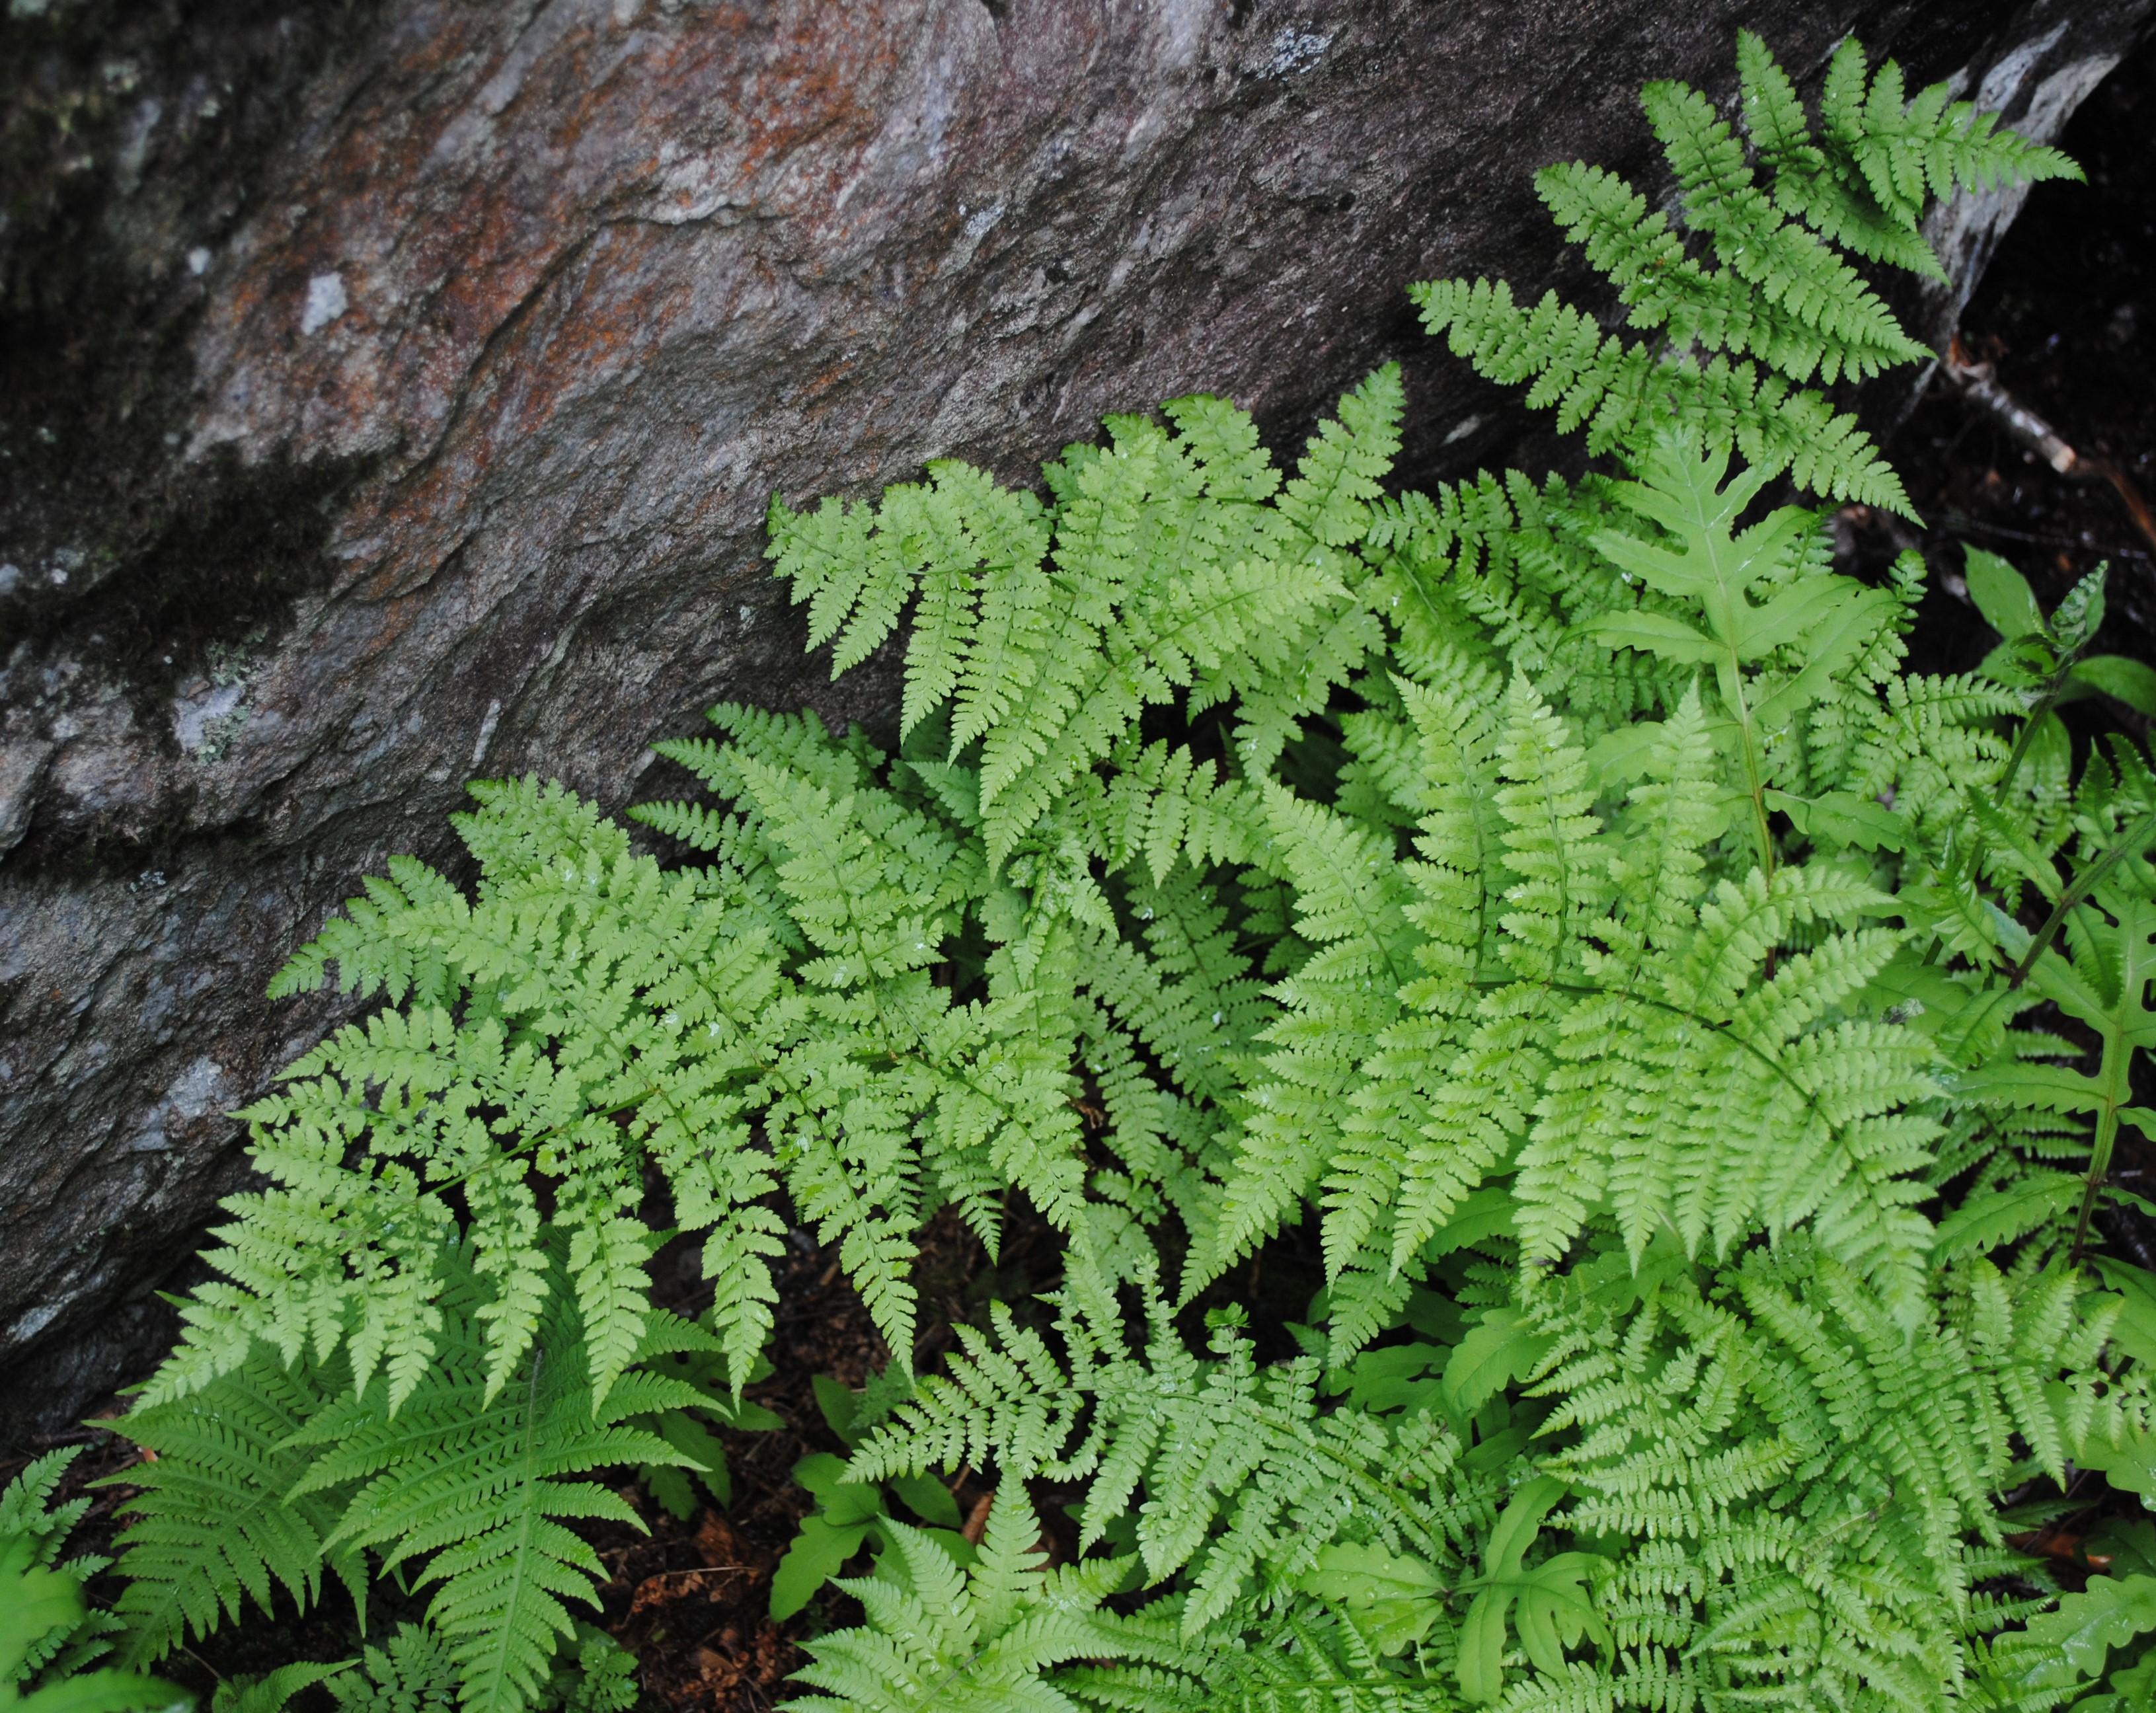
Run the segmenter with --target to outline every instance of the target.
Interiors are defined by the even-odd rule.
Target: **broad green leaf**
[[[1514,1239],[1517,1235],[1517,1203],[1508,1180],[1483,1183],[1468,1194],[1454,1211],[1450,1218],[1424,1244],[1424,1259],[1434,1262],[1459,1250],[1476,1248],[1496,1239]]]
[[[1496,1700],[1502,1687],[1502,1641],[1507,1615],[1517,1607],[1521,1643],[1535,1664],[1547,1672],[1563,1670],[1563,1649],[1590,1631],[1599,1636],[1606,1633],[1584,1583],[1602,1562],[1588,1553],[1563,1553],[1529,1569],[1522,1565],[1548,1511],[1567,1491],[1563,1481],[1540,1475],[1523,1485],[1507,1504],[1484,1547],[1482,1574],[1463,1587],[1478,1590],[1462,1630],[1457,1675],[1464,1695],[1479,1704]]]
[[[929,1473],[918,1475],[896,1475],[884,1484],[920,1518],[927,1524],[947,1529],[957,1529],[963,1521],[956,1499],[944,1483]]]
[[[2143,715],[2156,716],[2156,669],[2140,661],[2118,655],[2096,655],[2076,661],[2070,669],[2070,678],[2113,697]]]
[[[835,1527],[821,1516],[811,1515],[803,1522],[773,1574],[769,1609],[773,1620],[783,1620],[803,1608],[824,1583],[837,1575],[849,1559],[860,1550],[869,1531],[865,1523]]]
[[[834,1434],[850,1449],[859,1442],[854,1425],[860,1405],[859,1394],[830,1376],[819,1374],[812,1378],[812,1387],[820,1411]]]
[[[1453,1416],[1469,1417],[1501,1388],[1530,1374],[1549,1346],[1547,1338],[1532,1331],[1525,1314],[1509,1306],[1489,1310],[1481,1321],[1469,1331],[1447,1361],[1442,1380],[1443,1392]]]
[[[1496,1700],[1503,1688],[1502,1662],[1509,1594],[1491,1587],[1476,1595],[1460,1628],[1456,1677],[1463,1696],[1471,1703],[1485,1705]]]
[[[1641,721],[1614,726],[1590,746],[1586,756],[1589,776],[1599,795],[1640,778],[1647,772],[1657,745],[1664,736],[1662,723]]]
[[[2083,1193],[2082,1179],[2063,1172],[2039,1172],[2002,1191],[1987,1192],[1971,1198],[1939,1222],[1933,1254],[1942,1261],[1985,1253],[2024,1237],[2049,1219],[2076,1208]]]
[[[54,1630],[76,1622],[85,1611],[81,1587],[73,1578],[50,1569],[34,1566],[23,1570],[0,1564],[0,1690],[13,1684],[33,1645]]]
[[[1866,589],[1830,610],[1808,640],[1806,664],[1792,679],[1761,700],[1753,711],[1756,723],[1771,731],[1789,722],[1815,700],[1825,695],[1835,679],[1850,665],[1893,607],[1893,597],[1882,589]]]
[[[1587,1583],[1608,1562],[1583,1551],[1560,1554],[1507,1581],[1517,1599],[1515,1622],[1523,1647],[1536,1666],[1552,1675],[1564,1669],[1563,1649],[1577,1645],[1584,1634],[1605,1640],[1607,1633]]]
[[[794,1480],[815,1497],[829,1524],[844,1526],[885,1516],[880,1490],[875,1484],[857,1482],[848,1478],[846,1463],[833,1454],[816,1452],[798,1460],[792,1471]]]
[[[2104,1518],[2092,1529],[2085,1541],[2089,1554],[2110,1557],[2112,1575],[2123,1577],[2135,1574],[2156,1575],[2156,1525],[2145,1517],[2130,1519]]]
[[[2121,1578],[2091,1577],[2084,1592],[2061,1596],[2057,1611],[2030,1618],[2026,1629],[2029,1640],[2040,1645],[2000,1650],[1994,1658],[2005,1663],[2002,1675],[2019,1690],[2063,1687],[2102,1674],[2109,1650],[2156,1628],[2156,1577],[2136,1575]]]
[[[1809,837],[1840,846],[1853,846],[1867,851],[1904,849],[1912,831],[1905,819],[1877,802],[1841,792],[1827,792],[1810,801],[1779,790],[1768,789],[1763,795],[1768,807],[1787,815],[1794,827]]]
[[[1746,609],[1739,614],[1736,626],[1739,657],[1747,661],[1760,660],[1776,649],[1794,643],[1862,597],[1863,587],[1848,578],[1830,575],[1804,577],[1779,592],[1763,606]]]
[[[700,1476],[721,1506],[731,1501],[731,1483],[722,1442],[685,1410],[666,1411],[650,1419],[648,1424],[665,1442],[691,1461],[686,1467]]]
[[[2006,561],[1981,548],[1965,547],[1964,581],[1971,599],[1990,628],[2009,640],[2045,630],[2044,618],[2026,579]]]
[[[1501,1516],[1484,1548],[1482,1572],[1485,1577],[1501,1577],[1517,1573],[1527,1548],[1531,1545],[1549,1510],[1565,1495],[1565,1483],[1549,1476],[1537,1476],[1518,1489]]]
[[[2124,1305],[2110,1333],[2112,1342],[2138,1362],[2156,1369],[2156,1275],[2117,1258],[2098,1254],[2087,1257],[2088,1264],[2123,1298]]]
[[[1671,616],[1634,610],[1604,615],[1587,628],[1594,637],[1612,647],[1637,649],[1681,664],[1701,664],[1725,656],[1727,650],[1718,643]]]
[[[2156,1498],[2156,1438],[2129,1431],[2116,1440],[2092,1436],[2074,1457],[2077,1464],[2102,1472],[2108,1485],[2120,1490],[2141,1494],[2145,1500]]]
[[[1960,1099],[1981,1104],[2064,1112],[2096,1112],[2104,1105],[2103,1087],[2097,1079],[2055,1064],[2009,1063],[1966,1072],[1955,1080],[1954,1091]]]
[[[1438,1406],[1443,1398],[1442,1382],[1437,1377],[1418,1378],[1445,1363],[1450,1352],[1441,1346],[1413,1343],[1363,1351],[1349,1368],[1348,1403],[1378,1413],[1404,1408],[1410,1409]]]
[[[1348,1607],[1380,1654],[1392,1655],[1426,1638],[1441,1608],[1442,1580],[1429,1563],[1411,1556],[1391,1553],[1379,1546],[1334,1543],[1320,1550],[1317,1567],[1303,1575],[1296,1586],[1320,1599]]]
[[[102,1669],[72,1676],[45,1686],[13,1703],[9,1713],[153,1713],[153,1710],[163,1710],[163,1713],[181,1713],[193,1705],[193,1698],[186,1690],[163,1680],[115,1669]]]

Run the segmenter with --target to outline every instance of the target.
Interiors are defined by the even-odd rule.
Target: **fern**
[[[1675,200],[1577,163],[1540,175],[1545,203],[1616,293],[1628,330],[1486,280],[1415,287],[1430,330],[1587,440],[1577,480],[1486,474],[1427,494],[1385,492],[1403,401],[1396,370],[1372,376],[1282,473],[1232,405],[1188,397],[1065,451],[1030,493],[949,462],[865,505],[772,505],[770,553],[838,672],[903,650],[896,748],[799,716],[720,707],[714,736],[660,746],[706,792],[634,811],[665,859],[559,788],[485,783],[459,828],[479,867],[472,894],[403,859],[292,961],[279,992],[338,980],[383,1004],[304,1057],[249,1117],[264,1186],[234,1198],[177,1350],[129,1423],[159,1450],[127,1545],[129,1645],[143,1659],[254,1603],[391,1568],[429,1590],[436,1639],[368,1670],[384,1694],[506,1711],[551,1698],[594,1566],[576,1523],[624,1513],[595,1470],[639,1467],[676,1503],[711,1455],[772,1331],[773,1259],[790,1223],[832,1244],[891,1351],[871,1404],[822,1388],[847,1454],[797,1466],[814,1501],[773,1595],[791,1613],[835,1576],[865,1621],[815,1637],[801,1707],[1732,1709],[1770,1702],[1894,1710],[2147,1696],[2140,1568],[2068,1600],[2009,1543],[2078,1469],[2156,1495],[2156,1282],[2097,1249],[2118,1132],[2156,1126],[2132,1095],[2156,941],[2156,772],[2124,738],[2076,756],[2055,708],[2080,693],[2156,701],[2131,664],[2089,658],[2100,581],[2046,615],[2004,562],[1973,557],[1969,581],[2001,645],[1974,675],[1907,672],[1921,560],[1870,586],[1835,572],[1818,495],[1907,510],[1894,473],[1827,390],[1921,355],[1854,259],[1935,271],[1920,225],[1929,197],[2071,167],[1844,44],[1812,116],[1756,37],[1739,37],[1738,124],[1675,84],[1644,92]],[[1040,1318],[996,1304],[935,1374],[913,1373],[917,1232],[947,1207],[993,1252],[1015,1196],[1061,1234],[1060,1278]],[[1322,1253],[1324,1290],[1268,1349],[1229,1299],[1243,1264],[1306,1224]],[[714,1302],[700,1330],[650,1309],[648,1258],[672,1229],[699,1233]],[[978,1554],[934,1470],[966,1464],[997,1487]],[[1078,1557],[1044,1570],[1031,1485],[1074,1501]]]
[[[382,1647],[367,1646],[358,1665],[331,1680],[328,1685],[341,1713],[448,1713],[454,1706],[459,1675],[455,1662],[435,1632],[422,1624],[402,1623]]]
[[[126,1472],[129,1485],[141,1490],[122,1507],[135,1520],[121,1538],[122,1570],[129,1579],[116,1610],[128,1627],[120,1657],[130,1666],[153,1662],[187,1639],[240,1617],[246,1603],[269,1612],[277,1587],[302,1609],[319,1598],[325,1567],[341,1578],[357,1601],[364,1598],[365,1572],[352,1554],[331,1551],[326,1543],[338,1515],[331,1498],[290,1494],[311,1461],[285,1442],[329,1402],[317,1375],[305,1368],[287,1372],[266,1348],[254,1352],[246,1366],[186,1399],[131,1412],[126,1420],[127,1435],[157,1457]]]
[[[696,1467],[692,1457],[639,1423],[704,1404],[707,1395],[685,1380],[649,1371],[684,1354],[716,1354],[716,1344],[692,1325],[640,1304],[624,1369],[601,1393],[566,1273],[573,1264],[573,1234],[544,1233],[538,1258],[552,1276],[533,1341],[506,1385],[495,1386],[487,1346],[486,1298],[476,1255],[463,1246],[441,1255],[443,1349],[416,1384],[403,1394],[380,1372],[353,1389],[346,1349],[283,1367],[271,1346],[259,1346],[246,1365],[198,1391],[131,1413],[126,1429],[159,1456],[128,1480],[146,1490],[126,1506],[141,1518],[122,1537],[121,1570],[131,1579],[118,1610],[130,1625],[122,1659],[146,1661],[240,1613],[244,1596],[267,1610],[278,1585],[303,1609],[318,1598],[324,1567],[344,1581],[363,1613],[369,1577],[417,1563],[412,1587],[433,1587],[429,1625],[458,1672],[459,1706],[476,1713],[524,1708],[542,1700],[557,1649],[576,1631],[566,1602],[590,1602],[603,1567],[567,1521],[598,1519],[643,1526],[616,1492],[576,1476],[624,1464]]]
[[[85,1586],[110,1562],[96,1556],[59,1557],[73,1529],[88,1510],[88,1500],[79,1497],[53,1509],[50,1499],[80,1448],[51,1452],[33,1460],[0,1493],[0,1704],[30,1713],[125,1713],[125,1710],[180,1710],[192,1706],[192,1698],[168,1683],[111,1666],[91,1668],[111,1650],[118,1624],[109,1613],[90,1606]]]
[[[1010,495],[963,466],[938,465],[931,488],[896,487],[867,515],[829,502],[805,518],[773,503],[771,555],[810,610],[811,646],[834,639],[834,674],[862,659],[889,635],[918,587],[916,628],[908,651],[902,730],[910,731],[951,700],[950,754],[981,742],[977,798],[990,864],[1000,864],[1081,771],[1109,752],[1144,708],[1189,690],[1199,704],[1240,698],[1245,766],[1269,763],[1299,716],[1312,711],[1379,638],[1348,597],[1361,565],[1339,551],[1360,540],[1368,505],[1398,447],[1399,377],[1388,368],[1344,400],[1285,487],[1259,452],[1249,419],[1214,399],[1190,398],[1168,408],[1176,435],[1147,418],[1111,418],[1110,448],[1074,448],[1045,473],[1058,504],[1052,521],[1029,495]]]
[[[300,1661],[284,1665],[265,1674],[231,1678],[219,1683],[212,1698],[211,1713],[283,1713],[295,1695],[339,1674],[351,1661],[320,1662]]]
[[[1080,1518],[1084,1544],[1102,1538],[1142,1486],[1134,1543],[1149,1578],[1188,1573],[1183,1629],[1191,1634],[1231,1606],[1248,1577],[1259,1577],[1276,1595],[1316,1567],[1318,1551],[1337,1535],[1455,1562],[1471,1526],[1486,1518],[1496,1486],[1493,1471],[1459,1475],[1460,1437],[1424,1416],[1388,1423],[1374,1410],[1322,1411],[1314,1359],[1260,1372],[1231,1317],[1214,1334],[1214,1361],[1200,1361],[1184,1349],[1158,1295],[1147,1294],[1150,1335],[1142,1356],[1127,1351],[1111,1307],[1072,1295],[1058,1324],[1070,1347],[1066,1369],[1041,1340],[996,1310],[996,1341],[966,1328],[949,1377],[924,1379],[920,1401],[906,1405],[854,1459],[856,1472],[875,1480],[932,1463],[993,1463],[1019,1479],[1090,1480],[1090,1494]]]
[[[401,1623],[385,1647],[367,1646],[354,1669],[298,1667],[326,1680],[340,1713],[446,1713],[457,1704],[461,1674],[455,1654],[438,1632],[428,1624]],[[627,1713],[636,1700],[635,1659],[603,1632],[581,1623],[576,1626],[571,1658],[558,1660],[536,1705],[565,1713]]]
[[[1528,403],[1558,408],[1560,428],[1589,427],[1592,450],[1650,444],[1659,427],[1681,425],[1718,449],[1737,448],[1763,478],[1787,471],[1801,487],[1907,513],[1902,487],[1856,422],[1802,383],[1866,376],[1925,355],[1835,247],[1936,276],[1939,267],[1917,230],[1928,196],[2017,177],[2060,177],[2074,171],[2063,157],[1994,131],[1964,103],[1948,108],[1943,85],[1904,105],[1899,72],[1889,64],[1866,84],[1862,49],[1849,41],[1837,52],[1822,103],[1827,146],[1814,144],[1800,101],[1758,38],[1740,33],[1743,141],[1698,92],[1673,83],[1649,85],[1642,100],[1677,182],[1683,231],[1625,181],[1584,164],[1545,168],[1537,185],[1560,226],[1617,288],[1632,326],[1656,333],[1658,346],[1630,343],[1549,295],[1533,311],[1522,310],[1502,283],[1450,281],[1413,288],[1430,332],[1450,332],[1452,350],[1501,382],[1532,382]],[[1771,192],[1757,183],[1754,160],[1774,176]],[[1694,234],[1713,259],[1694,254]]]
[[[438,1585],[428,1613],[461,1670],[463,1706],[483,1710],[522,1706],[535,1698],[558,1639],[573,1632],[564,1600],[586,1599],[603,1571],[590,1547],[562,1521],[599,1518],[635,1525],[635,1512],[602,1485],[560,1478],[666,1454],[650,1435],[618,1423],[672,1392],[660,1382],[624,1377],[598,1409],[565,1312],[552,1317],[515,1384],[484,1403],[488,1378],[473,1345],[452,1350],[395,1414],[366,1393],[322,1412],[295,1439],[300,1446],[326,1446],[295,1490],[301,1493],[355,1488],[329,1545],[382,1548],[385,1569],[431,1552],[418,1583]]]
[[[1128,1650],[1118,1627],[1094,1609],[1120,1577],[1123,1566],[1113,1559],[1052,1573],[1038,1567],[1038,1521],[1025,1500],[1004,1489],[990,1510],[976,1565],[963,1572],[940,1544],[902,1523],[891,1523],[892,1546],[875,1577],[840,1582],[870,1613],[873,1628],[842,1632],[808,1645],[814,1662],[798,1674],[803,1681],[835,1694],[799,1698],[788,1705],[801,1713],[827,1713],[843,1708],[875,1709],[877,1713],[925,1713],[931,1708],[1064,1713],[1075,1704],[1041,1680],[1042,1669],[1075,1659],[1112,1658]]]

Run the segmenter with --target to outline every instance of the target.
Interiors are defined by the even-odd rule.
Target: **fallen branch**
[[[2035,453],[2061,474],[2077,482],[2107,481],[2118,495],[2139,533],[2156,549],[2156,518],[2126,473],[2109,459],[2083,455],[2062,439],[2047,423],[2005,391],[1989,362],[1969,362],[1957,334],[1941,362],[1940,371],[1965,400],[1989,417],[2020,443]]]

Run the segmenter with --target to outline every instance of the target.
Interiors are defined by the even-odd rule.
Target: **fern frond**
[[[1448,335],[1450,349],[1500,385],[1532,382],[1525,401],[1532,407],[1557,409],[1560,432],[1586,427],[1591,451],[1650,443],[1657,433],[1680,423],[1697,429],[1712,449],[1734,449],[1771,475],[1785,473],[1803,489],[1908,515],[1911,507],[1901,484],[1853,415],[1838,412],[1816,391],[1793,391],[1783,376],[1761,373],[1749,361],[1657,362],[1643,346],[1627,346],[1618,334],[1604,336],[1592,318],[1548,294],[1531,312],[1517,308],[1508,285],[1480,280],[1418,284],[1410,290],[1429,333]]]
[[[328,1546],[383,1551],[386,1567],[430,1554],[418,1581],[437,1585],[428,1616],[461,1672],[461,1706],[475,1713],[516,1713],[537,1696],[560,1639],[573,1633],[565,1601],[595,1602],[591,1586],[603,1572],[591,1548],[563,1522],[603,1519],[642,1527],[635,1514],[616,1494],[595,1483],[562,1479],[619,1464],[680,1464],[689,1459],[654,1433],[627,1424],[631,1418],[698,1401],[692,1387],[649,1374],[621,1373],[602,1396],[565,1292],[557,1291],[530,1353],[509,1385],[490,1395],[482,1341],[475,1326],[462,1321],[425,1381],[393,1412],[382,1386],[333,1401],[289,1438],[294,1450],[314,1453],[292,1490],[296,1498],[337,1490],[349,1495]],[[655,1341],[641,1328],[634,1357],[649,1353]]]
[[[157,1459],[126,1471],[128,1483],[141,1490],[121,1507],[133,1520],[118,1541],[120,1568],[129,1580],[116,1608],[128,1628],[117,1656],[129,1668],[156,1662],[175,1647],[239,1618],[248,1602],[269,1613],[278,1586],[304,1611],[318,1598],[326,1563],[363,1607],[366,1572],[358,1553],[332,1543],[341,1495],[326,1490],[293,1494],[312,1459],[290,1442],[326,1405],[330,1387],[306,1366],[287,1369],[268,1348],[258,1347],[246,1363],[189,1396],[131,1411],[124,1422],[129,1438],[157,1453]]]
[[[798,1698],[783,1705],[800,1713],[921,1713],[946,1707],[983,1713],[1075,1713],[1075,1705],[1044,1674],[1070,1659],[1112,1659],[1131,1650],[1122,1626],[1099,1603],[1121,1580],[1128,1562],[1108,1559],[1045,1572],[1038,1562],[1039,1521],[1017,1483],[1006,1480],[990,1509],[977,1564],[963,1572],[934,1536],[896,1521],[884,1525],[892,1541],[872,1577],[839,1580],[838,1586],[860,1600],[869,1622],[861,1627],[825,1634],[806,1644],[813,1662],[796,1675],[802,1681],[833,1693]]]
[[[1825,238],[1864,257],[1941,280],[1945,278],[1943,267],[1912,221],[1906,223],[1873,198],[1860,175],[1841,169],[1813,141],[1805,112],[1792,84],[1756,33],[1740,29],[1737,41],[1743,122],[1763,166],[1771,171],[1775,203],[1785,212],[1803,219]]]
[[[2013,182],[2082,176],[2079,168],[2061,153],[1996,127],[1998,115],[1979,114],[1969,102],[1949,102],[1945,85],[1933,85],[1906,102],[1900,69],[1891,60],[1879,67],[1866,85],[1866,54],[1860,43],[1845,39],[1830,61],[1821,97],[1821,128],[1828,146],[1859,176],[1879,208],[1905,228],[1915,228],[1928,198],[1949,197],[1956,189],[1984,190]]]
[[[399,1624],[383,1646],[367,1645],[359,1666],[329,1680],[328,1686],[341,1713],[448,1713],[455,1702],[459,1680],[457,1664],[435,1633],[426,1625],[408,1622]]]
[[[85,1684],[82,1673],[111,1651],[121,1622],[110,1612],[91,1607],[84,1592],[91,1578],[110,1567],[108,1557],[87,1554],[61,1559],[71,1532],[90,1508],[86,1495],[51,1507],[51,1497],[82,1448],[58,1449],[32,1459],[0,1491],[0,1696],[18,1702],[27,1689],[29,1705],[52,1705],[79,1696],[117,1708],[166,1705],[170,1688],[108,1670]]]
[[[1122,1327],[1066,1294],[1058,1324],[1070,1350],[1066,1371],[1038,1336],[994,1310],[995,1338],[960,1328],[964,1355],[951,1360],[949,1377],[924,1377],[916,1396],[855,1454],[857,1479],[992,1458],[1012,1474],[1092,1480],[1081,1528],[1090,1545],[1142,1490],[1136,1541],[1147,1574],[1157,1582],[1186,1571],[1191,1593],[1180,1622],[1191,1637],[1229,1608],[1245,1577],[1260,1573],[1270,1587],[1311,1570],[1319,1548],[1344,1535],[1456,1563],[1469,1529],[1487,1525],[1495,1477],[1460,1469],[1458,1439],[1426,1415],[1396,1423],[1357,1408],[1320,1409],[1314,1362],[1260,1371],[1232,1326],[1216,1331],[1211,1362],[1189,1353],[1147,1285],[1151,1336],[1142,1357],[1127,1351]]]

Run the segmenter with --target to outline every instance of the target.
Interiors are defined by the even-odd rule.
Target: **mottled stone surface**
[[[0,1413],[57,1419],[139,1363],[161,1336],[152,1290],[243,1169],[228,1119],[336,1009],[259,997],[281,958],[392,849],[440,856],[465,778],[536,768],[619,806],[637,792],[651,741],[722,696],[881,716],[888,674],[826,685],[758,559],[768,495],[866,494],[937,456],[969,456],[1015,477],[1110,412],[1201,388],[1233,395],[1284,439],[1376,362],[1408,358],[1414,470],[1458,469],[1502,449],[1517,424],[1414,331],[1401,288],[1419,276],[1500,271],[1533,287],[1565,267],[1527,176],[1555,158],[1645,162],[1637,84],[1675,74],[1727,94],[1735,27],[1759,28],[1803,78],[1851,27],[1930,75],[2063,109],[2136,27],[2149,0],[2075,7],[1910,0],[13,0],[0,39]],[[1972,265],[2000,208],[1967,212]]]

